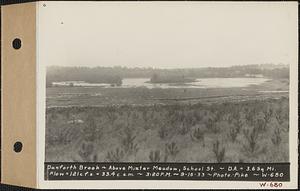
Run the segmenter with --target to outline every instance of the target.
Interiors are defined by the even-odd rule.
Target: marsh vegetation
[[[255,100],[206,104],[188,104],[184,103],[170,104],[154,104],[150,106],[116,105],[97,107],[88,106],[84,107],[55,107],[47,109],[46,147],[46,160],[51,161],[88,161],[127,162],[141,162],[145,161],[156,162],[281,162],[288,162],[289,104],[289,98],[283,97],[279,99]]]

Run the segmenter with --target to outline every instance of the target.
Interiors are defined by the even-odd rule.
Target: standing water
[[[198,79],[194,82],[184,83],[163,83],[159,84],[159,83],[155,84],[149,83],[150,79],[148,78],[123,78],[121,86],[113,86],[113,87],[109,84],[101,83],[89,83],[81,81],[73,81],[57,82],[53,82],[53,86],[70,86],[72,83],[72,86],[80,86],[85,87],[94,86],[107,88],[130,88],[145,87],[150,89],[155,88],[219,88],[242,87],[246,87],[252,85],[258,85],[270,80],[265,78],[206,78]]]

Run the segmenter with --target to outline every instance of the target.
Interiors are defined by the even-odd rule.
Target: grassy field
[[[139,104],[143,105],[148,104],[152,104],[165,103],[169,104],[174,103],[174,101],[165,99],[199,98],[196,102],[203,101],[205,104],[209,101],[214,101],[213,96],[225,96],[223,97],[217,97],[216,102],[224,99],[237,98],[237,96],[248,96],[261,95],[260,98],[275,98],[282,94],[285,95],[288,93],[263,93],[260,91],[288,91],[288,80],[271,80],[259,85],[254,85],[243,88],[211,88],[207,89],[189,88],[184,89],[180,88],[160,89],[162,88],[149,89],[141,87],[139,88],[112,88],[90,87],[55,87],[47,88],[47,99],[46,101],[47,107],[68,106],[101,106],[115,104]]]
[[[208,89],[157,89],[135,88],[94,88],[73,87],[61,88],[57,87],[47,88],[46,135],[46,162],[94,161],[105,162],[249,162],[289,162],[289,147],[288,143],[289,121],[289,101],[287,93],[259,93],[263,91],[288,91],[288,81],[273,80],[261,85],[244,88]],[[179,99],[187,98],[183,101]]]

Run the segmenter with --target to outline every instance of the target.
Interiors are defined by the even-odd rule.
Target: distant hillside
[[[65,67],[53,66],[47,67],[47,85],[51,84],[52,82],[67,81],[83,81],[91,83],[107,83],[119,85],[122,81],[123,78],[153,78],[155,75],[164,77],[164,79],[175,79],[174,76],[184,76],[183,81],[196,78],[224,78],[247,77],[253,77],[282,78],[289,78],[289,65],[262,64],[260,65],[251,65],[239,66],[212,68],[214,67],[204,68],[197,68],[175,69],[166,69],[144,68],[131,68],[116,66],[118,67],[95,67],[91,68],[87,67]]]

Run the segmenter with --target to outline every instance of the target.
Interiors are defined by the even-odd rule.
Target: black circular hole
[[[23,147],[22,143],[18,141],[18,143],[17,141],[14,145],[14,151],[18,153],[22,151],[22,147]]]
[[[17,38],[13,40],[12,45],[14,49],[20,49],[21,48],[21,44],[22,44],[20,39],[18,38]]]

